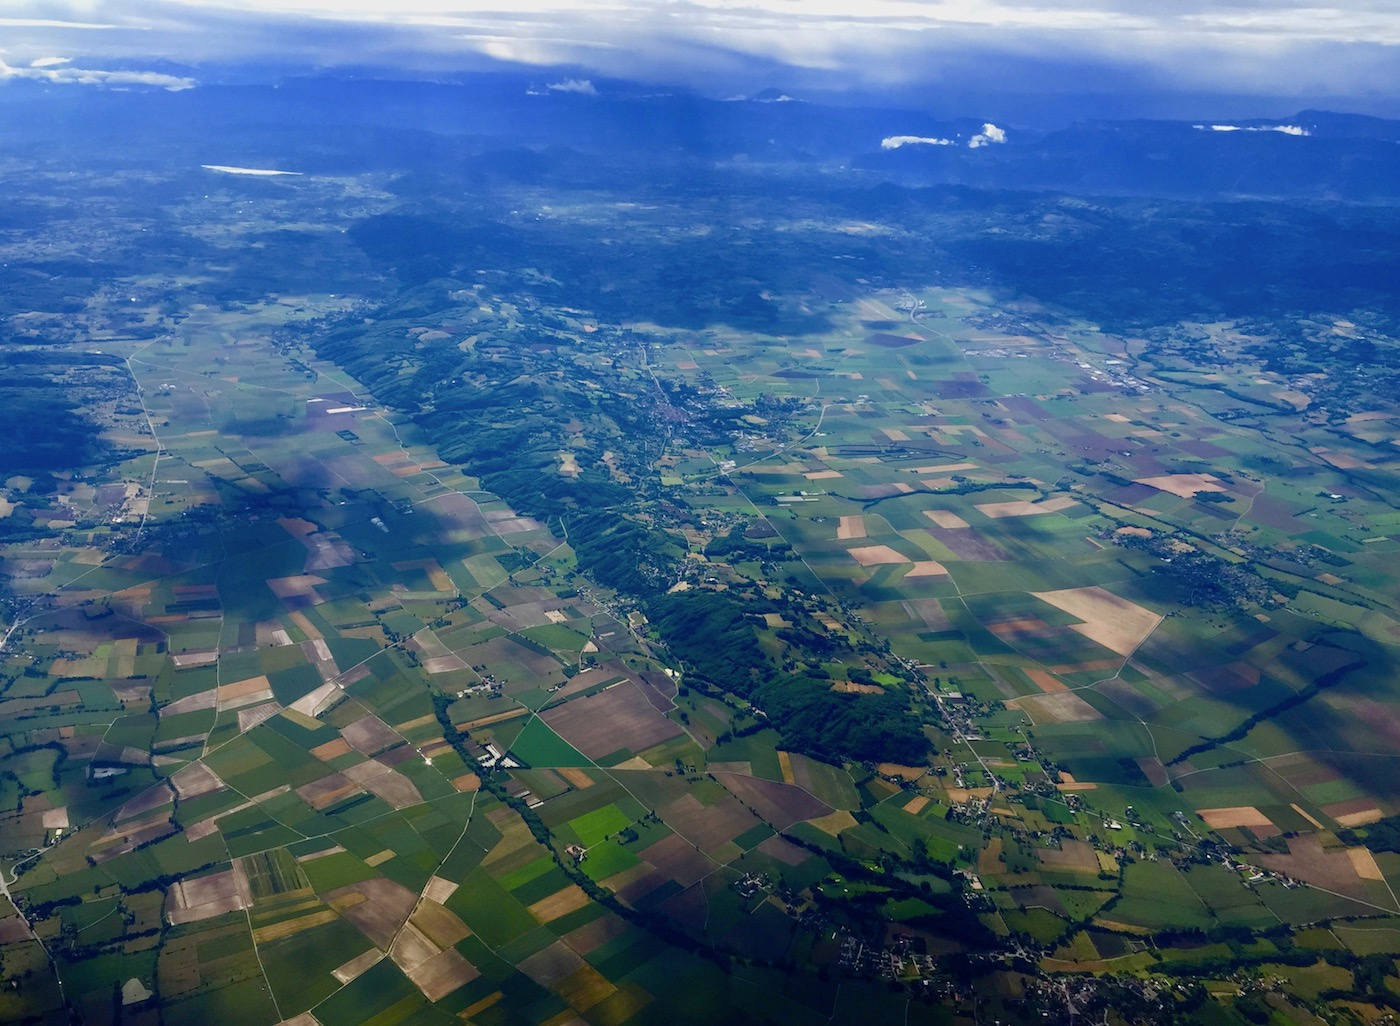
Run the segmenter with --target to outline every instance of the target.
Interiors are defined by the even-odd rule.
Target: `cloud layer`
[[[196,83],[192,78],[151,71],[94,69],[75,66],[68,58],[48,57],[34,60],[26,67],[12,67],[0,58],[0,80],[25,79],[63,85],[83,85],[117,87],[145,86],[177,91],[193,88]]]
[[[0,56],[17,66],[59,53],[83,60],[167,58],[194,63],[249,59],[442,71],[480,65],[482,59],[572,70],[559,84],[611,75],[687,85],[716,94],[774,86],[811,89],[905,90],[908,95],[998,91],[1106,94],[1126,88],[1177,93],[1385,98],[1400,96],[1400,8],[1391,0],[1179,0],[1167,6],[1117,0],[559,0],[198,0],[7,0]]]

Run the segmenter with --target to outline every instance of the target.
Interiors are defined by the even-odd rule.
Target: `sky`
[[[1311,0],[562,0],[0,0],[0,78],[31,78],[98,86],[124,86],[143,81],[169,89],[196,85],[219,65],[250,61],[325,68],[369,66],[429,75],[487,68],[498,62],[539,69],[563,68],[590,79],[620,78],[687,87],[714,94],[766,88],[895,98],[928,106],[1001,93],[1110,104],[1114,96],[1219,97],[1267,106],[1297,102],[1400,115],[1400,0],[1355,0],[1335,5]],[[191,69],[170,71],[169,61]]]

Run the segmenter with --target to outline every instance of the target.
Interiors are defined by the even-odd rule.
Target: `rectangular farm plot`
[[[987,517],[994,519],[1040,515],[1061,512],[1076,505],[1078,500],[1065,496],[1056,496],[1042,501],[1017,500],[995,503],[986,503],[976,504],[976,508]]]
[[[594,760],[624,748],[638,753],[683,733],[682,728],[661,714],[635,685],[627,682],[590,696],[576,699],[541,713],[541,718],[579,751]]]
[[[1137,479],[1135,483],[1142,484],[1182,498],[1191,498],[1198,492],[1225,492],[1225,488],[1213,474],[1185,473]]]
[[[837,530],[837,540],[848,540],[865,538],[867,533],[863,516],[856,515],[842,516]]]
[[[851,557],[862,566],[867,566],[913,562],[913,560],[887,545],[866,546],[855,547],[848,550]]]
[[[1159,614],[1120,597],[1100,587],[1086,587],[1047,592],[1034,592],[1034,596],[1084,621],[1070,626],[1075,631],[1122,656],[1130,656],[1163,619]]]

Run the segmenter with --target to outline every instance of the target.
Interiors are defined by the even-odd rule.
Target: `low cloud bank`
[[[881,148],[888,150],[892,150],[908,145],[920,145],[949,146],[954,145],[954,141],[946,138],[922,137],[909,135],[888,136],[881,140]]]
[[[63,85],[70,84],[115,87],[145,86],[177,91],[195,88],[195,79],[148,71],[139,71],[90,69],[73,66],[68,58],[48,57],[34,61],[27,67],[14,67],[0,59],[0,82],[16,79],[23,79]]]
[[[1243,131],[1248,132],[1274,132],[1297,137],[1305,137],[1311,135],[1307,129],[1297,125],[1253,126],[1240,126],[1229,124],[1215,124],[1207,125],[1197,124],[1192,127],[1200,131],[1207,131],[1226,133]]]
[[[546,88],[551,91],[565,93],[572,93],[591,96],[598,96],[598,91],[591,81],[586,79],[568,79],[555,83],[548,84]]]

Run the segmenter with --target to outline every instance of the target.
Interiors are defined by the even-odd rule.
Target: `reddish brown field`
[[[549,987],[572,973],[585,964],[578,953],[561,940],[555,942],[520,962],[518,969],[543,987]]]
[[[1375,901],[1378,895],[1367,887],[1367,882],[1358,874],[1357,867],[1347,849],[1325,851],[1316,835],[1308,834],[1288,838],[1289,855],[1264,854],[1259,859],[1267,868],[1313,885],[1367,901]]]
[[[659,713],[635,683],[626,682],[591,696],[572,700],[540,714],[547,724],[583,754],[595,759],[624,748],[639,752],[682,733],[682,728]]]
[[[342,728],[341,733],[346,742],[352,747],[366,755],[372,755],[402,741],[400,735],[376,716],[368,715]]]
[[[374,760],[367,761],[345,768],[344,775],[365,789],[373,793],[398,809],[404,808],[421,803],[423,799],[416,787],[408,778]]]
[[[704,805],[692,795],[686,794],[663,807],[660,811],[662,819],[694,846],[706,852],[712,851],[731,841],[736,836],[762,822],[755,815],[733,798],[724,799],[708,806]]]
[[[404,886],[383,878],[374,878],[327,892],[325,896],[332,906],[363,933],[375,946],[386,950],[415,907],[418,896]]]
[[[753,808],[777,830],[786,830],[795,823],[824,816],[833,811],[831,807],[816,798],[802,788],[760,778],[733,774],[716,774],[716,778],[745,804]]]
[[[698,881],[715,868],[715,863],[699,851],[682,837],[673,833],[639,852],[640,857],[654,866],[662,873],[684,886],[688,886]]]

